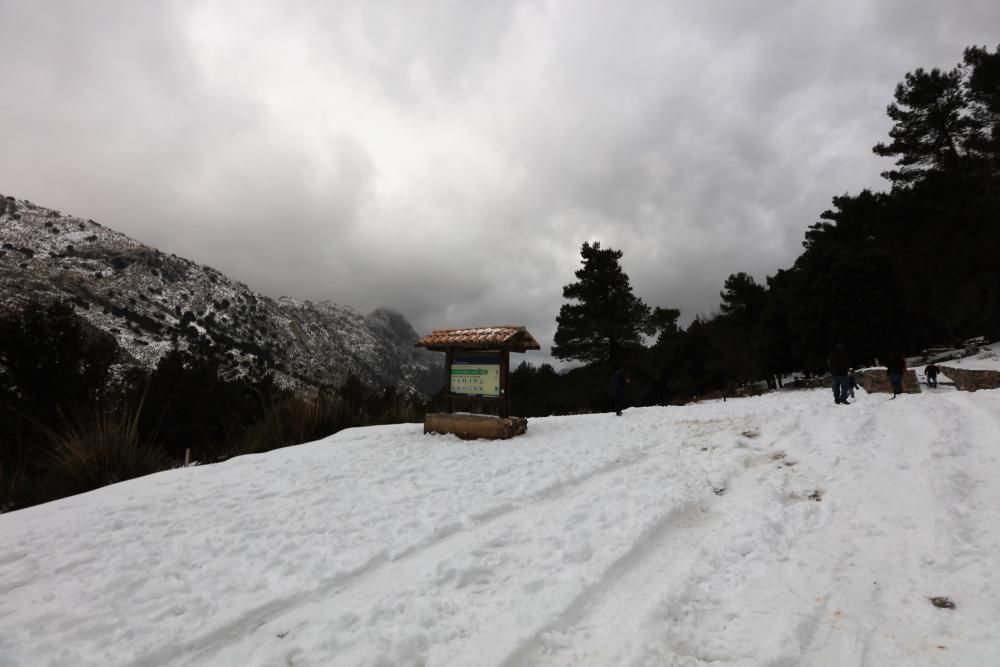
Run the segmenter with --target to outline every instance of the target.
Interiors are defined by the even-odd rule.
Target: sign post
[[[509,416],[509,353],[541,348],[524,326],[503,326],[464,329],[437,330],[417,341],[416,346],[446,352],[446,403],[449,416],[465,410],[475,415],[489,415],[507,420],[518,420],[526,429],[526,420]],[[443,415],[428,415],[424,429],[440,432],[440,426],[428,429],[433,416],[435,425],[448,421]],[[462,437],[511,437],[478,435]],[[455,429],[445,431],[459,433]]]

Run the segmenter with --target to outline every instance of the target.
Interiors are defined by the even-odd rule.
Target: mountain
[[[77,313],[97,329],[113,336],[119,345],[122,364],[152,368],[174,344],[182,348],[208,340],[225,350],[224,372],[231,375],[272,372],[278,385],[303,390],[336,387],[351,373],[372,387],[392,386],[404,392],[433,393],[441,385],[443,358],[412,345],[419,337],[402,315],[381,308],[366,316],[347,306],[282,297],[274,301],[212,268],[153,248],[92,221],[68,216],[26,201],[0,195],[0,310],[7,310],[30,300],[46,302],[57,299],[72,303]]]

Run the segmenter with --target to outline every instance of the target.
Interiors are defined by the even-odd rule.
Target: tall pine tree
[[[965,50],[963,60],[966,73],[966,94],[970,109],[970,115],[978,125],[976,134],[972,138],[971,147],[975,154],[992,168],[994,175],[1000,170],[1000,45],[993,53],[982,47],[970,47]]]
[[[968,151],[969,141],[975,135],[976,123],[967,111],[962,72],[958,67],[945,73],[936,68],[929,71],[919,68],[913,72],[905,74],[905,81],[897,85],[894,102],[887,107],[887,114],[895,122],[889,133],[892,143],[878,143],[872,150],[878,155],[896,158],[897,169],[882,174],[898,186],[906,186],[920,180],[930,171],[958,171]]]
[[[560,359],[576,359],[587,363],[608,362],[614,366],[622,364],[626,350],[640,346],[643,334],[652,335],[656,330],[656,321],[648,306],[633,294],[629,279],[620,266],[622,251],[601,247],[599,242],[582,244],[581,253],[583,267],[576,272],[577,282],[564,286],[563,297],[576,302],[562,305],[557,320],[557,330],[554,337],[553,355]]]

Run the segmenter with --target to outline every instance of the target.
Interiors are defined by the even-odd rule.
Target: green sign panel
[[[500,396],[500,366],[496,359],[489,357],[485,358],[458,358],[453,361],[450,372],[450,393],[457,394],[479,396]]]

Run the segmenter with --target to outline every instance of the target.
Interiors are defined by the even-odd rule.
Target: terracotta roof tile
[[[499,326],[436,330],[430,334],[421,338],[414,345],[418,347],[426,347],[430,349],[442,349],[450,347],[469,348],[482,348],[493,347],[499,349],[508,349],[520,351],[541,349],[539,345],[532,335],[523,326],[509,325]]]

